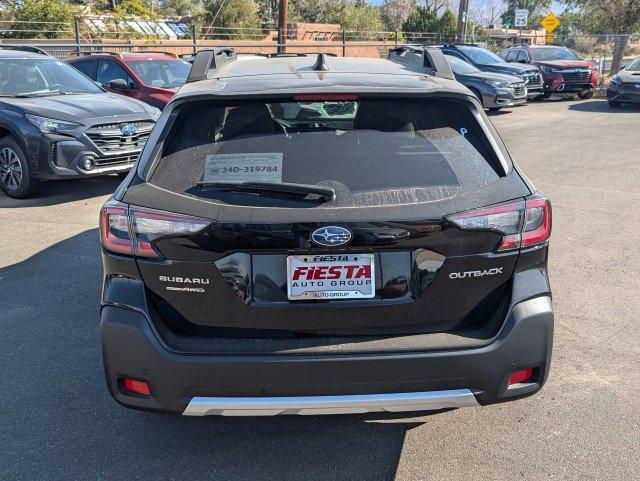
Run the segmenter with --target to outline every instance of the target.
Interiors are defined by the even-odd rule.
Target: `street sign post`
[[[525,9],[515,9],[514,20],[514,26],[520,28],[526,27],[528,23],[529,10]]]

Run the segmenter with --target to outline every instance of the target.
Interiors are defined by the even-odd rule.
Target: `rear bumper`
[[[223,414],[231,415],[300,414],[333,414],[350,412],[428,410],[496,403],[531,395],[540,389],[548,376],[553,334],[553,315],[550,297],[542,296],[514,305],[497,335],[486,345],[477,348],[439,351],[337,355],[215,355],[181,354],[171,351],[162,341],[143,312],[114,306],[102,307],[102,344],[107,383],[112,396],[123,405],[139,409],[190,415]],[[125,394],[120,387],[125,376],[147,382],[151,391],[150,397]],[[529,367],[535,368],[536,376],[529,382],[507,387],[511,373]]]
[[[407,393],[351,395],[282,397],[193,397],[182,415],[198,416],[211,415],[240,416],[306,415],[345,414],[353,414],[375,412],[398,412],[436,410],[459,407],[479,406],[473,393],[467,389],[453,390]]]

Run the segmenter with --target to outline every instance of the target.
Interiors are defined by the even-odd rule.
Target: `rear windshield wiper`
[[[225,191],[264,192],[271,192],[302,195],[300,196],[316,195],[328,201],[335,199],[335,191],[332,187],[315,185],[278,182],[231,181],[200,181],[195,186],[211,188]]]

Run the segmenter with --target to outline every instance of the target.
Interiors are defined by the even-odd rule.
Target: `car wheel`
[[[588,91],[590,92],[579,93],[578,96],[581,99],[590,99],[594,97],[594,92],[592,91]]]
[[[608,100],[608,103],[611,108],[620,108],[622,105],[622,103],[618,101],[612,100]]]
[[[25,156],[21,148],[15,140],[10,137],[5,137],[0,140],[0,188],[9,196],[13,198],[26,198],[32,196],[37,190],[39,186],[39,181],[31,177],[30,169]]]
[[[551,93],[550,92],[546,92],[544,93],[538,98],[543,99],[549,99],[551,95]]]

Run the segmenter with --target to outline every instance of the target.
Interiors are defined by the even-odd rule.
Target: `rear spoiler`
[[[204,50],[200,51],[196,54],[188,77],[186,83],[194,82],[207,79],[210,73],[213,73],[218,70],[224,65],[229,62],[237,60],[237,56],[235,50],[229,47],[221,47],[208,50]]]
[[[448,79],[455,80],[455,77],[448,62],[440,49],[424,46],[420,47],[408,46],[399,46],[389,51],[388,59],[402,63],[408,63],[430,75]]]

